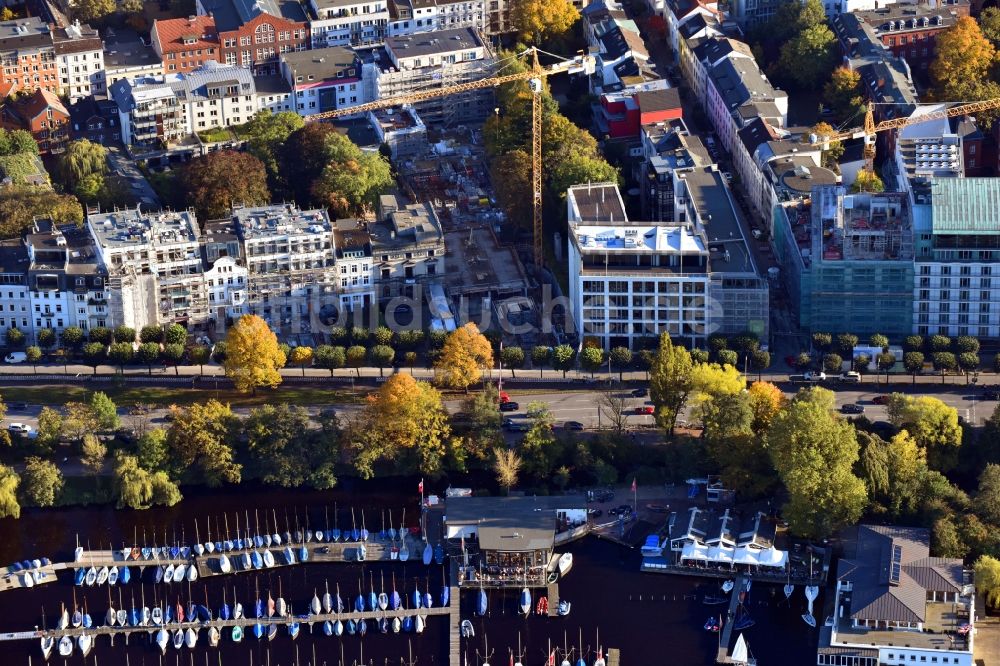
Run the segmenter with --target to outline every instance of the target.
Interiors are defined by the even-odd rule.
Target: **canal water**
[[[702,605],[704,592],[719,590],[714,582],[639,572],[639,552],[589,537],[569,547],[574,554],[574,568],[560,584],[560,596],[573,604],[569,617],[518,616],[516,590],[490,592],[488,616],[481,618],[472,615],[473,594],[462,599],[462,618],[473,618],[476,638],[463,642],[464,657],[470,666],[481,666],[487,657],[493,666],[508,666],[511,654],[520,651],[525,666],[543,666],[550,649],[571,650],[570,660],[574,665],[581,652],[589,666],[598,647],[619,649],[623,666],[713,664],[719,636],[702,630],[707,617],[727,607]],[[211,519],[213,540],[226,515],[234,537],[237,512],[243,527],[247,510],[252,524],[256,507],[263,532],[264,515],[276,512],[282,533],[286,512],[293,531],[296,512],[302,527],[307,514],[312,529],[325,528],[324,507],[329,507],[331,528],[337,503],[339,528],[350,528],[350,507],[359,526],[363,509],[368,531],[381,530],[381,512],[390,509],[397,526],[405,508],[407,525],[418,525],[418,497],[386,492],[386,481],[376,484],[352,484],[328,493],[247,488],[192,492],[177,507],[121,512],[109,507],[23,511],[21,520],[0,520],[0,563],[43,556],[68,560],[77,541],[91,548],[119,548],[135,534],[157,544],[182,538],[193,543],[196,519],[201,540],[206,541],[206,519]],[[146,636],[116,637],[114,647],[102,636],[85,662],[77,651],[66,663],[112,666],[270,666],[366,664],[390,666],[410,662],[423,666],[447,664],[447,619],[430,617],[424,634],[381,634],[371,626],[366,636],[325,637],[320,625],[305,627],[294,642],[282,627],[273,642],[257,641],[249,631],[240,645],[225,639],[219,649],[208,648],[204,629],[195,650],[169,648],[165,657]],[[257,597],[283,596],[296,614],[305,614],[315,590],[321,597],[327,583],[332,593],[338,584],[345,603],[370,589],[391,591],[394,576],[398,592],[430,589],[437,605],[444,575],[441,566],[424,567],[418,560],[402,564],[316,564],[204,579],[192,584],[156,585],[151,582],[152,568],[147,569],[141,583],[110,588],[113,607],[182,602],[207,603],[216,615],[224,599],[232,606],[234,597],[250,612]],[[817,633],[801,621],[806,602],[800,586],[788,605],[779,586],[753,586],[749,609],[757,624],[744,632],[759,665],[814,665]],[[85,605],[97,624],[103,622],[109,587],[75,588],[68,574],[54,584],[0,593],[0,632],[30,630],[43,624],[53,627],[63,603]],[[2,664],[42,664],[37,640],[4,643]],[[821,621],[822,597],[815,603],[816,614]],[[54,654],[50,661],[59,665],[65,661]]]

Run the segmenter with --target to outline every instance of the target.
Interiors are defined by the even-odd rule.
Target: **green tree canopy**
[[[326,165],[312,185],[311,192],[313,200],[326,206],[338,217],[349,217],[372,218],[378,197],[389,189],[394,181],[389,163],[381,153],[365,152],[344,135],[335,132],[326,136],[324,146]]]
[[[11,468],[0,464],[0,517],[7,517],[20,518],[20,505],[18,497],[18,489],[20,482],[20,478],[16,472]]]
[[[33,456],[25,459],[25,467],[21,475],[21,492],[25,503],[42,507],[53,506],[62,491],[64,483],[62,474],[56,465],[50,461]]]
[[[167,434],[167,441],[172,467],[177,476],[214,487],[226,483],[238,483],[241,478],[241,465],[234,460],[234,454],[231,444],[239,423],[228,406],[213,399],[206,402],[193,404],[186,408],[174,410],[174,417]]]
[[[658,426],[672,434],[679,413],[684,406],[692,388],[691,379],[692,363],[690,353],[682,347],[674,346],[667,332],[660,335],[659,348],[650,371],[650,397],[655,407],[655,418]]]

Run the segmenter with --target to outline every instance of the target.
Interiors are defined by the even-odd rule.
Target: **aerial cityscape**
[[[0,634],[4,663],[181,666],[605,666],[731,664],[746,666],[992,666],[1000,660],[1000,5],[981,0],[12,0],[0,8]]]

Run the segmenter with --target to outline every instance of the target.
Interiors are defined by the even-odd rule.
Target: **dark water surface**
[[[560,586],[560,595],[572,602],[572,613],[566,618],[521,617],[517,613],[517,591],[491,592],[487,618],[473,617],[471,596],[463,599],[462,618],[473,618],[476,636],[462,646],[468,665],[480,666],[488,654],[492,666],[508,666],[511,651],[520,649],[525,666],[543,666],[550,647],[568,647],[574,665],[581,651],[590,665],[599,639],[603,649],[620,648],[622,666],[713,664],[718,638],[701,628],[711,612],[725,612],[725,606],[704,606],[699,599],[710,584],[696,579],[638,572],[639,552],[590,537],[573,545],[574,567]],[[376,489],[373,483],[325,493],[247,488],[191,493],[177,506],[140,512],[98,508],[24,511],[20,520],[0,520],[0,564],[45,555],[54,560],[70,560],[77,539],[95,549],[131,545],[133,531],[150,543],[181,541],[194,542],[196,519],[201,540],[206,541],[206,519],[211,519],[213,540],[226,517],[234,537],[237,512],[242,530],[247,509],[253,524],[256,507],[263,532],[264,516],[276,511],[282,533],[285,517],[304,526],[307,513],[312,529],[324,528],[324,506],[328,506],[332,528],[334,502],[339,506],[339,528],[349,527],[352,505],[359,528],[362,508],[369,531],[381,530],[381,511],[391,509],[393,522],[399,525],[405,505],[407,525],[419,522],[416,496]],[[411,653],[419,666],[448,664],[447,619],[429,618],[424,634],[380,634],[370,626],[367,636],[326,637],[318,623],[311,634],[305,624],[297,641],[291,641],[283,627],[273,642],[255,640],[248,628],[242,644],[223,639],[220,649],[208,648],[204,629],[195,650],[169,648],[165,657],[145,634],[133,634],[128,645],[118,636],[113,647],[101,636],[85,663],[106,666],[282,666],[362,663],[377,665],[403,664]],[[327,582],[332,592],[338,583],[345,602],[357,595],[359,586],[391,589],[393,573],[399,592],[430,588],[437,604],[443,575],[441,566],[424,567],[419,561],[389,564],[315,564],[210,578],[190,584],[153,585],[149,567],[140,586],[134,575],[130,585],[111,587],[113,607],[137,605],[194,601],[208,604],[217,615],[224,596],[231,607],[235,596],[250,614],[256,596],[283,595],[295,614],[305,614],[315,589],[321,597]],[[757,623],[745,632],[751,651],[761,665],[814,665],[817,634],[800,620],[806,603],[800,587],[788,606],[778,586],[754,585],[750,610]],[[0,592],[0,632],[30,630],[43,623],[53,627],[62,603],[86,605],[96,624],[103,623],[110,587],[74,588],[68,574],[40,588]],[[0,643],[0,664],[43,664],[37,640]],[[84,664],[78,650],[65,664]],[[822,597],[816,603],[816,616],[821,619]],[[49,663],[65,663],[55,654]]]

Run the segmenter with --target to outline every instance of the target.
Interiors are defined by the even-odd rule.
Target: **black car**
[[[632,506],[628,504],[623,504],[608,511],[609,515],[617,516],[624,515],[630,515],[633,510]]]
[[[530,424],[525,421],[516,421],[507,417],[503,422],[503,427],[509,431],[520,432],[527,432],[530,428]]]
[[[863,405],[852,403],[848,403],[841,406],[841,412],[845,414],[862,414],[865,410]]]
[[[603,516],[603,510],[595,508],[591,508],[587,510],[588,516],[592,518],[597,518]]]
[[[647,389],[643,388],[636,388],[631,393],[632,397],[647,397],[648,393]]]
[[[517,402],[509,401],[500,403],[499,408],[500,412],[511,412],[519,410],[519,405]]]
[[[982,400],[1000,400],[1000,391],[992,389],[982,392]]]
[[[584,426],[581,422],[575,421],[566,421],[563,427],[567,430],[573,430],[580,431],[584,430]]]

